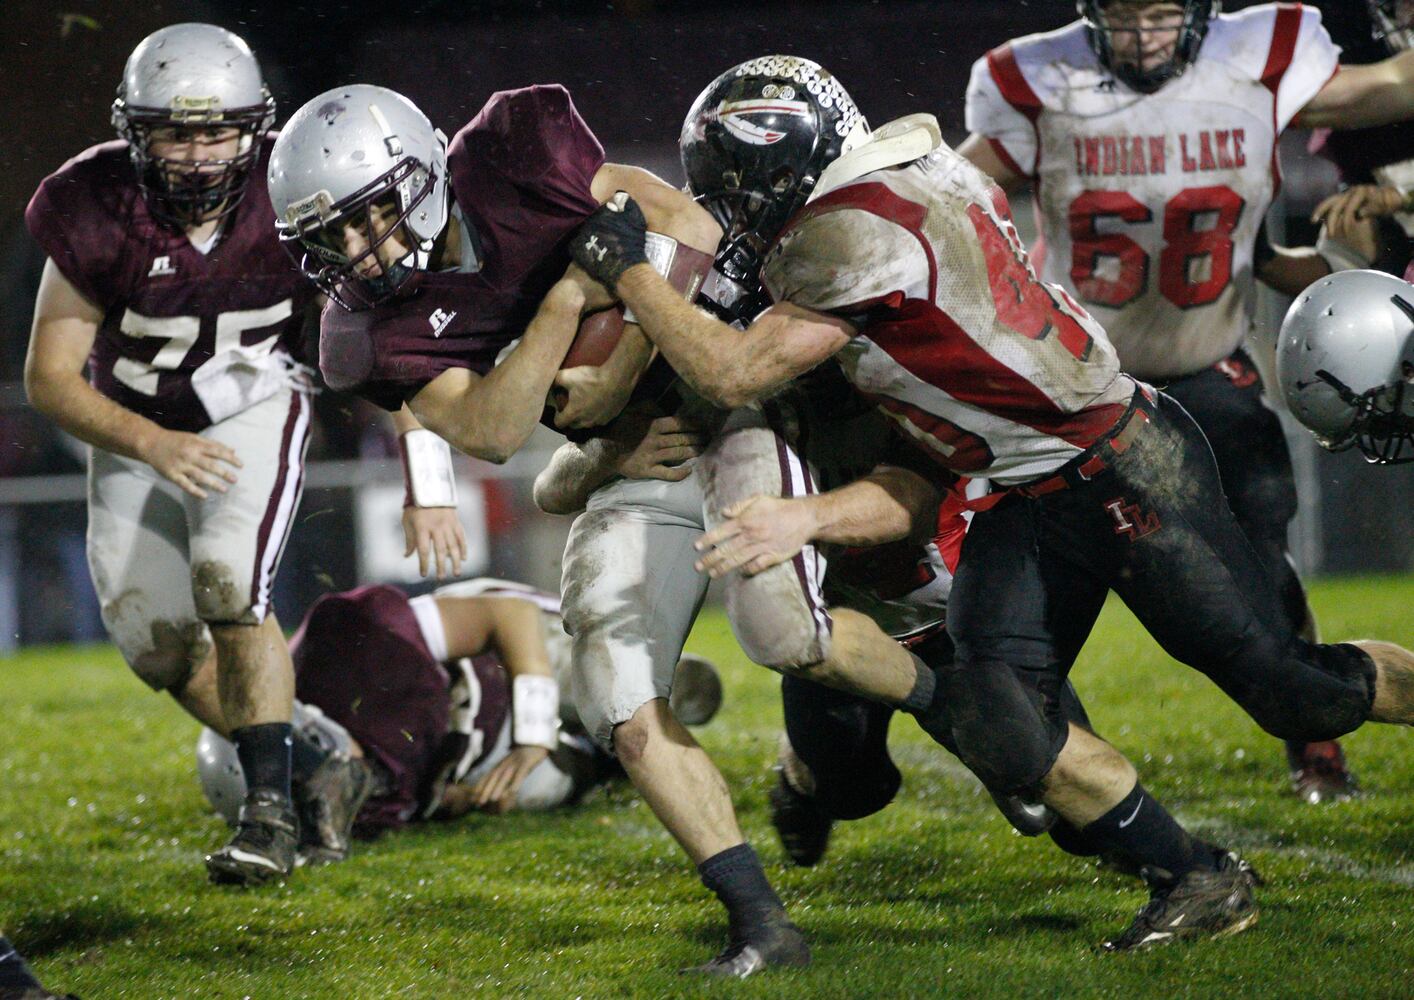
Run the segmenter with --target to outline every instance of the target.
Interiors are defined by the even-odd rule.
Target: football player
[[[1216,0],[1077,0],[1081,19],[1053,32],[1016,39],[991,51],[974,65],[965,105],[970,138],[958,149],[1009,193],[1034,183],[1042,241],[1041,272],[1046,281],[1066,288],[1109,332],[1124,370],[1161,387],[1193,416],[1214,449],[1227,499],[1281,592],[1284,614],[1312,640],[1317,630],[1287,551],[1287,530],[1297,504],[1290,458],[1276,413],[1264,404],[1259,372],[1243,349],[1255,306],[1254,278],[1292,295],[1333,268],[1352,266],[1335,245],[1323,244],[1319,252],[1271,247],[1262,235],[1264,217],[1280,181],[1277,141],[1287,126],[1353,128],[1414,117],[1414,53],[1368,66],[1343,66],[1314,6],[1267,3],[1225,16]],[[1356,791],[1337,743],[1287,743],[1293,786],[1307,802],[1347,798]]]
[[[721,230],[690,198],[643,170],[611,163],[562,86],[538,86],[495,94],[449,144],[409,100],[382,88],[359,85],[334,89],[306,104],[285,126],[272,155],[269,176],[281,233],[309,276],[331,295],[321,322],[320,361],[326,380],[392,410],[405,403],[428,428],[470,455],[502,462],[530,436],[553,384],[569,394],[556,419],[566,425],[604,425],[625,406],[651,356],[649,342],[631,324],[604,365],[559,370],[585,311],[613,300],[570,262],[568,238],[603,201],[622,189],[642,201],[652,230],[678,241],[676,252],[710,260]],[[769,964],[808,962],[808,949],[738,829],[724,780],[672,712],[669,698],[682,646],[706,585],[692,570],[692,542],[702,530],[704,492],[678,472],[656,480],[625,479],[614,466],[624,456],[601,435],[560,455],[591,481],[589,510],[577,520],[566,550],[563,591],[565,627],[573,635],[576,706],[589,736],[617,757],[728,909],[732,941],[703,971],[743,976]],[[750,451],[750,461],[728,463],[760,482],[732,479],[746,495],[778,489],[791,472],[760,409],[738,415],[730,451]],[[779,614],[756,632],[808,647],[825,634],[825,620],[812,615],[812,579],[791,566],[752,585],[786,591],[778,601],[744,600],[746,607],[791,606],[795,627],[783,631]],[[692,401],[654,415],[716,428],[728,418]]]
[[[432,594],[410,599],[394,586],[378,585],[322,596],[309,611],[290,644],[296,675],[297,714],[318,740],[370,762],[376,789],[358,813],[355,831],[371,837],[415,820],[459,817],[475,809],[499,814],[513,808],[541,810],[575,802],[589,789],[617,772],[611,758],[584,736],[571,700],[560,695],[569,676],[569,640],[563,629],[557,597],[518,584],[483,578],[445,586]],[[197,743],[198,772],[208,801],[233,822],[245,780],[230,744],[208,728]],[[673,699],[679,717],[696,726],[710,721],[720,705],[722,688],[714,666],[698,656],[682,657]]]
[[[789,57],[768,57],[735,67],[704,90],[685,125],[721,167],[722,194],[732,196],[728,231],[751,232],[754,245],[771,246],[761,278],[775,303],[744,330],[735,330],[682,301],[646,262],[642,215],[630,201],[598,210],[573,238],[575,259],[621,298],[678,373],[709,400],[737,406],[768,394],[829,358],[837,356],[848,380],[934,462],[955,473],[990,480],[994,492],[976,501],[949,603],[948,628],[957,660],[920,680],[904,701],[934,738],[950,744],[992,792],[1043,802],[1093,842],[1142,864],[1153,898],[1111,948],[1131,949],[1187,936],[1236,933],[1254,923],[1253,876],[1231,853],[1217,856],[1187,834],[1142,786],[1126,758],[1059,711],[1059,691],[1111,588],[1171,655],[1202,670],[1274,736],[1308,741],[1333,739],[1369,721],[1414,723],[1414,653],[1387,642],[1316,645],[1301,638],[1281,608],[1276,586],[1225,503],[1217,471],[1201,432],[1175,401],[1122,372],[1104,331],[1064,290],[1037,279],[999,187],[942,141],[932,116],[901,118],[842,156],[823,141],[761,145],[753,132],[827,128],[843,90],[835,80]],[[745,116],[751,128],[731,127],[733,116]],[[778,98],[761,104],[766,85]]]
[[[1356,447],[1373,464],[1397,464],[1414,460],[1414,287],[1399,278],[1378,271],[1346,271],[1318,281],[1295,300],[1283,323],[1276,354],[1277,378],[1291,412],[1327,449],[1336,451]]]
[[[286,643],[270,607],[272,584],[301,494],[311,411],[309,378],[297,359],[303,312],[313,295],[274,237],[264,175],[275,109],[253,54],[241,39],[216,26],[181,23],[145,38],[128,60],[112,115],[121,140],[89,148],[44,181],[28,206],[25,223],[47,255],[26,365],[26,387],[34,407],[90,446],[88,559],[107,630],[133,671],[154,689],[170,693],[192,716],[234,739],[251,785],[238,831],[229,844],[206,859],[213,880],[253,883],[289,873],[295,861],[299,830],[291,800],[292,766],[301,808],[321,812],[364,794],[368,778],[360,767],[291,738],[292,677]]]

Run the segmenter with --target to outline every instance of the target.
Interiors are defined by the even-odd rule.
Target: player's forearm
[[[568,443],[557,449],[546,468],[536,477],[533,488],[533,500],[543,512],[556,515],[569,515],[584,509],[590,495],[613,476],[622,453],[621,446],[606,438],[594,438],[582,444]]]
[[[856,546],[873,546],[912,537],[926,538],[932,534],[939,498],[937,491],[920,476],[902,469],[882,467],[862,479],[822,494],[807,499],[815,525],[812,540],[822,543]]]
[[[1299,113],[1293,123],[1303,128],[1329,127],[1344,129],[1369,128],[1414,119],[1414,51],[1406,51],[1375,64],[1345,67],[1310,104]]]
[[[495,598],[492,604],[493,618],[491,638],[511,678],[530,675],[551,676],[552,672],[544,635],[541,609],[533,602],[517,598]]]
[[[437,427],[431,427],[460,449],[479,458],[498,463],[508,460],[528,439],[541,417],[552,382],[577,329],[583,298],[575,287],[562,281],[546,296],[521,341],[509,356],[475,385],[463,413],[456,416],[454,436],[450,437]]]
[[[27,367],[25,375],[26,392],[32,405],[65,431],[84,442],[108,452],[145,462],[152,443],[163,430],[155,422],[129,410],[99,393],[77,372],[39,372]]]
[[[768,395],[796,373],[778,376],[769,363],[769,352],[753,332],[733,329],[682,299],[674,289],[648,265],[640,265],[627,270],[618,284],[618,293],[637,318],[645,333],[658,347],[679,375],[706,399],[730,409]]]
[[[1273,247],[1271,256],[1260,264],[1256,273],[1258,280],[1284,295],[1294,297],[1306,289],[1310,284],[1331,273],[1331,266],[1312,248],[1307,247],[1299,248]]]

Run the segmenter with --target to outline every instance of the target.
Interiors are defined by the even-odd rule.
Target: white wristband
[[[553,750],[557,746],[559,729],[559,688],[554,678],[541,675],[517,675],[512,681],[512,742],[517,745],[538,746]]]
[[[449,444],[427,429],[414,429],[403,434],[399,439],[405,482],[405,506],[421,507],[457,507],[456,483]]]
[[[671,274],[672,268],[679,241],[666,235],[650,231],[645,233],[645,251],[649,262],[657,273],[666,278]],[[631,310],[625,307],[624,314],[624,323],[633,323],[637,322]]]
[[[1332,271],[1368,269],[1374,263],[1357,250],[1329,235],[1323,226],[1315,246],[1315,251],[1328,265]]]

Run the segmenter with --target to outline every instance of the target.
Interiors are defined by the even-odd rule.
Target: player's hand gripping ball
[[[574,236],[571,247],[574,260],[589,274],[612,291],[625,271],[636,264],[648,263],[646,248],[646,220],[638,204],[624,192],[620,191],[591,215]]]

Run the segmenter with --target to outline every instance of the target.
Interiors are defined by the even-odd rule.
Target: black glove
[[[591,276],[612,292],[625,271],[634,265],[648,262],[645,246],[646,220],[637,203],[624,192],[620,191],[589,218],[575,234],[571,243],[571,252],[576,263]]]

